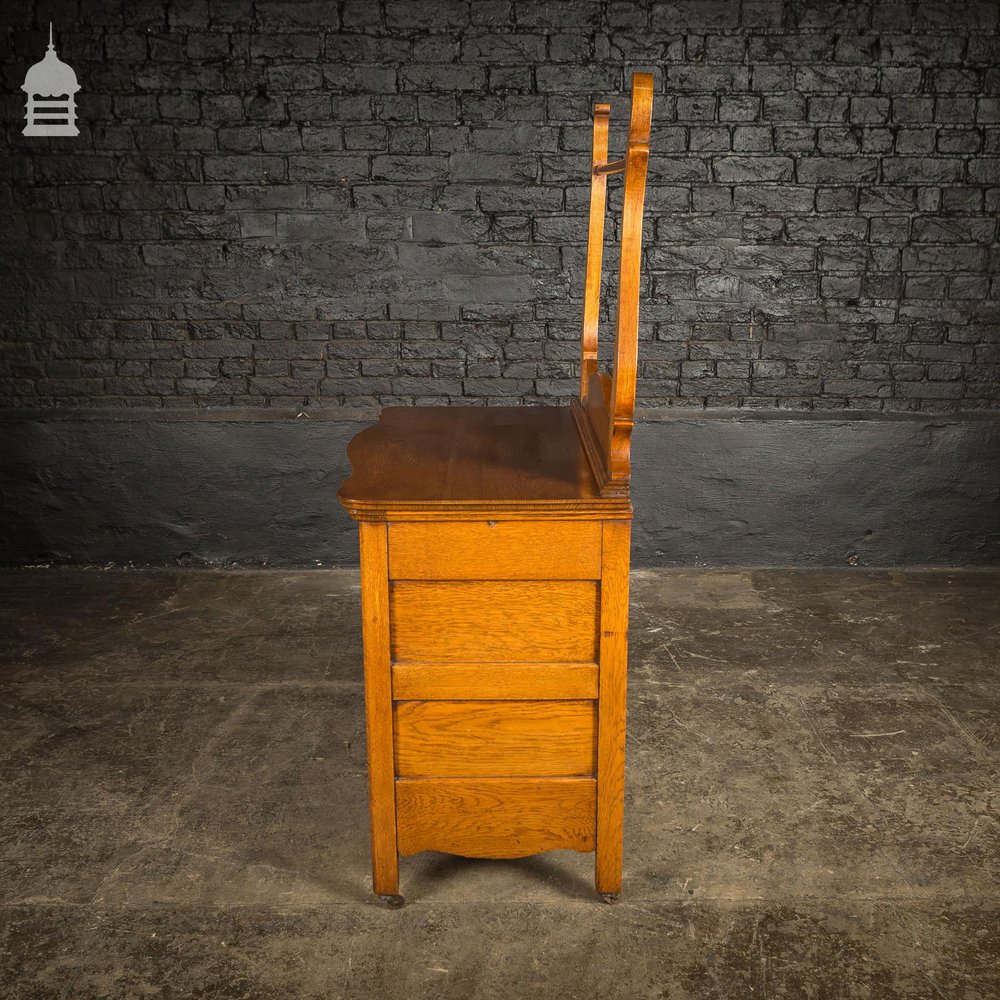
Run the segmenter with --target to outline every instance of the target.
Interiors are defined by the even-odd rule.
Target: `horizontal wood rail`
[[[626,167],[626,159],[622,158],[617,160],[597,165],[593,168],[593,173],[598,176],[603,175],[617,174],[625,171]]]
[[[559,662],[551,661],[531,663],[494,661],[469,663],[409,662],[393,663],[391,669],[393,698],[397,701],[408,700],[432,701],[437,700],[571,700],[594,699],[598,697],[599,668],[597,662]]]

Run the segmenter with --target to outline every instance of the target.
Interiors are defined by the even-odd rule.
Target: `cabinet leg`
[[[398,898],[398,862],[395,805],[395,782],[392,728],[391,668],[389,642],[389,610],[387,544],[387,530],[385,524],[361,522],[359,528],[361,563],[365,695],[373,891],[385,900]]]
[[[595,886],[598,893],[603,897],[605,902],[616,902],[620,894],[622,885],[622,846],[620,828],[616,839],[613,834],[605,837],[603,844],[599,835],[595,863]]]
[[[386,836],[378,836],[373,822],[372,839],[372,856],[373,890],[383,901],[393,898],[399,898],[402,906],[402,897],[399,897],[398,857],[395,846],[395,830],[388,831]]]
[[[603,526],[600,625],[597,780],[597,809],[595,877],[596,889],[603,897],[616,896],[621,890],[623,837],[626,696],[630,523],[626,521],[605,521]]]

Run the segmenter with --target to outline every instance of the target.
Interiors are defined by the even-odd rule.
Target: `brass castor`
[[[606,904],[612,905],[618,903],[621,895],[620,891],[615,892],[605,893],[599,893],[601,900]]]
[[[398,894],[378,894],[377,898],[387,909],[398,909],[402,907],[405,901],[403,896]]]

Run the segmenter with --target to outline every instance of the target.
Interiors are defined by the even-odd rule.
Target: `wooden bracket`
[[[626,159],[622,158],[614,161],[594,166],[593,171],[594,175],[607,175],[620,173],[624,171],[626,167]]]

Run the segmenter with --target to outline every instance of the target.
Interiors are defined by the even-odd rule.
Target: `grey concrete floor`
[[[351,571],[129,572],[26,570],[0,573],[0,998],[410,998],[991,998],[1000,997],[1000,825],[998,819],[1000,572],[850,571],[640,571],[633,576],[625,891],[619,906],[604,906],[592,894],[592,856],[560,852],[517,861],[474,861],[429,854],[402,860],[403,910],[384,911],[370,895],[357,573]]]

